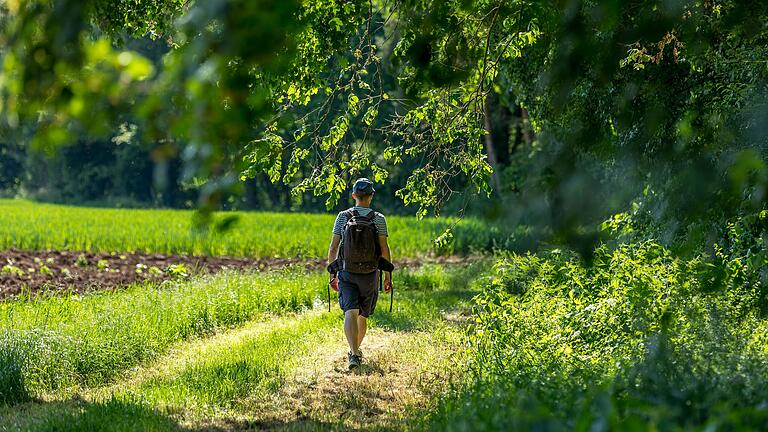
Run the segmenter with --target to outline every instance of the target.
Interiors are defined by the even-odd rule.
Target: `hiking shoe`
[[[350,352],[348,354],[348,369],[352,370],[360,366],[361,362],[361,357],[357,355],[355,355]]]

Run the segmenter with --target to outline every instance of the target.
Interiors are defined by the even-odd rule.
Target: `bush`
[[[732,428],[764,428],[768,426],[768,378],[763,372],[768,364],[768,327],[758,307],[761,288],[751,285],[752,278],[740,279],[751,283],[738,284],[731,267],[714,265],[700,257],[683,262],[652,241],[631,245],[622,245],[613,250],[599,248],[590,267],[569,253],[555,250],[539,256],[509,254],[499,258],[480,295],[475,298],[474,323],[467,336],[467,358],[473,381],[445,403],[434,419],[436,429],[471,430],[518,429],[596,429],[645,430],[650,426],[664,430],[705,428],[709,426]],[[712,289],[703,269],[726,275],[720,289]]]

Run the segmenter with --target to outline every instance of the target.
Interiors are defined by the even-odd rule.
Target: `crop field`
[[[89,430],[250,430],[254,424],[269,428],[291,430],[338,428],[356,425],[360,416],[371,416],[371,427],[390,429],[425,428],[423,413],[433,409],[455,376],[444,376],[461,342],[460,329],[477,288],[472,281],[488,268],[482,257],[447,255],[455,249],[435,250],[428,232],[438,236],[445,223],[388,217],[394,251],[402,251],[395,277],[397,292],[391,314],[384,294],[371,324],[366,366],[356,373],[347,372],[341,316],[335,293],[328,313],[327,277],[322,262],[334,216],[257,213],[241,213],[232,230],[202,237],[191,230],[192,212],[79,208],[6,200],[0,202],[3,235],[0,310],[0,431]],[[478,246],[480,236],[466,236]],[[475,250],[466,243],[460,249]]]
[[[146,210],[89,208],[36,203],[20,200],[0,200],[0,249],[43,250],[65,250],[99,252],[131,252],[220,256],[317,258],[326,256],[335,215],[253,212],[233,212],[215,214],[215,220],[234,218],[229,230],[220,233],[213,227],[205,233],[193,229],[193,212],[182,210]],[[500,229],[487,227],[478,220],[464,219],[455,229],[453,242],[438,248],[433,241],[455,223],[454,219],[427,219],[419,221],[411,217],[389,216],[387,222],[391,236],[390,243],[394,256],[415,256],[433,253],[442,254],[465,253],[487,250],[505,243],[509,236]]]
[[[248,258],[125,253],[100,253],[69,251],[12,251],[0,251],[0,300],[12,296],[31,294],[39,292],[67,291],[84,292],[118,288],[122,286],[144,282],[161,283],[175,279],[186,278],[192,275],[230,270],[261,270],[292,265],[302,266],[309,269],[322,269],[325,265],[323,260],[305,260],[293,258]]]

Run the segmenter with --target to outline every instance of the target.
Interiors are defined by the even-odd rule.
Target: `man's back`
[[[341,236],[343,235],[344,228],[349,220],[349,214],[354,210],[358,212],[362,216],[368,216],[370,212],[375,211],[368,207],[354,206],[349,209],[341,212],[337,216],[333,229],[333,234]],[[388,236],[388,229],[385,216],[377,211],[374,220],[377,230],[378,235]]]

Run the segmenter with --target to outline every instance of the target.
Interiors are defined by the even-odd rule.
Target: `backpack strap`
[[[366,218],[370,223],[374,224],[375,231],[377,235],[379,234],[378,230],[378,226],[375,223],[375,219],[378,213],[372,210],[371,211],[366,217]],[[378,250],[380,246],[379,246],[377,241],[376,246],[377,250]]]
[[[359,215],[359,214],[356,210],[352,209],[348,209],[345,213],[348,219],[348,221],[354,217],[360,216]]]

